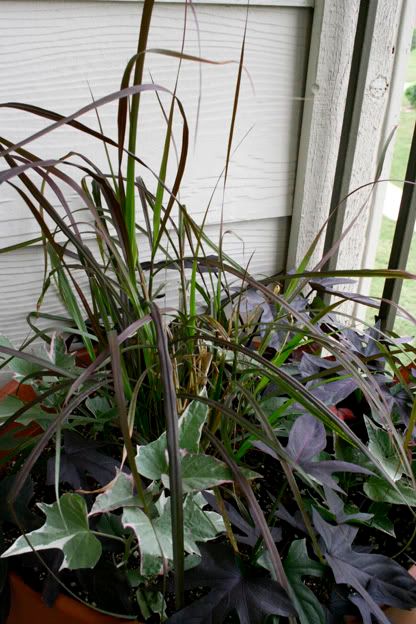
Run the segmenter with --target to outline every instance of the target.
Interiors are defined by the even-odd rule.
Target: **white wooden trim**
[[[382,141],[382,135],[390,92],[395,56],[398,31],[403,4],[402,0],[378,0],[377,4],[369,2],[369,21],[372,27],[365,38],[362,55],[363,61],[358,79],[357,93],[354,109],[350,138],[346,158],[346,164],[341,190],[341,199],[346,197],[361,186],[374,180]],[[338,240],[342,233],[354,219],[353,226],[340,245],[338,253],[331,258],[329,265],[331,269],[361,268],[369,241],[367,237],[371,202],[370,191],[366,188],[351,195],[337,216],[334,240]],[[365,209],[360,210],[365,203]]]
[[[342,126],[356,26],[359,9],[359,0],[316,0],[311,40],[311,44],[299,154],[293,209],[292,224],[288,253],[288,269],[294,268],[298,266],[328,216]],[[321,237],[311,261],[311,266],[321,258],[325,237]]]
[[[393,128],[399,123],[402,98],[410,51],[413,28],[416,22],[416,2],[403,2],[395,50],[395,57],[390,90],[390,94],[379,146],[378,160],[382,150]],[[387,186],[386,182],[380,182],[375,188],[371,204],[366,239],[367,243],[364,250],[362,261],[363,268],[373,268],[380,234],[383,211],[383,207]],[[389,178],[394,145],[394,138],[388,150],[384,163],[381,179]],[[363,294],[368,294],[370,290],[371,280],[363,277],[359,282],[358,291]],[[365,316],[365,311],[361,305],[355,311],[356,316]]]

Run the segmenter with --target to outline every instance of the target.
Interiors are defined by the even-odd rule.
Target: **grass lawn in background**
[[[383,217],[376,259],[374,268],[386,268],[389,259],[391,246],[396,222],[386,217]],[[400,305],[411,314],[416,315],[416,283],[408,280],[404,282],[401,294]],[[416,332],[416,326],[410,322],[396,316],[395,331],[403,336],[415,336]],[[416,236],[415,234],[411,247],[408,263],[407,270],[416,274]],[[372,296],[381,296],[384,285],[384,280],[380,278],[375,278],[372,280],[371,293]],[[367,316],[367,322],[373,322],[375,313],[372,309],[368,309]]]
[[[405,176],[407,163],[413,132],[414,125],[416,121],[416,109],[411,108],[405,95],[403,94],[401,115],[398,130],[397,128],[393,155],[391,173],[390,177],[395,180],[404,180]],[[408,70],[406,76],[406,85],[416,82],[416,48],[410,54]],[[396,185],[402,187],[401,181],[395,181]]]
[[[396,134],[390,178],[394,179],[403,180],[405,176],[407,164],[416,116],[416,109],[411,108],[407,99],[403,93],[402,107],[399,125]],[[396,222],[383,216],[375,264],[375,268],[386,268],[389,260],[391,248]],[[401,294],[400,305],[411,314],[416,315],[416,283],[412,281],[404,281]],[[410,322],[396,316],[395,331],[403,336],[416,336],[416,326]],[[406,80],[406,85],[416,82],[416,48],[410,54]],[[412,244],[408,261],[407,270],[416,274],[416,232]],[[371,296],[381,296],[385,280],[374,278],[372,281]],[[374,318],[374,312],[371,308],[367,310],[367,321],[372,322]],[[393,183],[401,188],[403,184],[398,181]]]

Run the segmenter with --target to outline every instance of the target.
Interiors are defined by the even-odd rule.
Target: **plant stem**
[[[124,539],[118,536],[112,534],[108,534],[98,531],[91,531],[92,533],[98,537],[106,538],[115,540],[120,542],[124,544],[123,545],[126,543]]]
[[[284,471],[289,485],[291,489],[297,504],[306,528],[311,539],[314,551],[320,562],[324,565],[326,565],[325,559],[319,546],[314,529],[313,528],[309,517],[303,504],[302,497],[294,476],[288,465],[284,462],[280,462]]]

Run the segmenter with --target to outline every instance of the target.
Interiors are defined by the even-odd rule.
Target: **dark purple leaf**
[[[371,610],[366,602],[362,597],[357,594],[350,595],[350,600],[358,609],[361,615],[362,619],[362,624],[372,624],[372,619]]]
[[[304,414],[296,419],[289,434],[289,440],[286,449],[287,453],[300,468],[307,474],[322,484],[337,491],[342,492],[342,490],[334,480],[331,475],[336,472],[351,472],[372,475],[371,471],[358,465],[349,462],[334,460],[319,460],[315,457],[324,450],[327,444],[325,428],[322,423],[310,414]],[[255,441],[252,445],[260,450],[267,453],[277,460],[278,458],[274,451],[265,444],[259,441]]]
[[[368,358],[379,353],[380,349],[378,342],[383,341],[383,336],[380,332],[380,321],[375,326],[371,328],[365,333],[364,338],[365,346],[363,355]]]
[[[308,299],[300,295],[297,295],[290,303],[293,309],[300,313],[305,312],[306,312],[309,306],[309,304]]]
[[[363,354],[364,344],[364,340],[362,335],[358,332],[349,328],[347,328],[342,331],[342,341],[345,343],[357,353]]]
[[[324,425],[314,417],[308,414],[306,414],[297,418],[290,431],[288,443],[286,450],[296,463],[302,464],[307,461],[309,461],[325,449],[327,443]]]
[[[382,334],[380,332],[379,324],[376,324],[375,326],[369,329],[363,334],[361,334],[351,328],[344,329],[340,337],[343,344],[353,349],[358,354],[366,358],[369,358],[380,353],[380,348],[378,344],[383,338]]]
[[[34,495],[34,488],[32,478],[29,476],[25,482],[13,506],[14,514],[7,503],[8,498],[14,485],[16,477],[15,475],[11,475],[2,478],[0,482],[0,501],[2,501],[0,508],[0,523],[4,522],[16,524],[16,520],[23,526],[25,530],[29,530],[33,528],[37,528],[39,520],[38,516],[31,511],[30,507],[31,501]]]
[[[208,594],[169,618],[168,624],[222,624],[230,612],[236,611],[239,617],[240,624],[262,624],[267,615],[278,615],[287,616],[296,614],[294,608],[286,593],[278,583],[271,579],[269,575],[262,569],[249,566],[237,559],[231,550],[223,544],[199,545],[202,556],[202,561],[197,567],[188,571],[185,576],[185,582],[188,589],[202,586],[212,588]]]
[[[61,454],[60,476],[59,481],[70,484],[74,489],[87,488],[88,486],[87,474],[91,477],[100,485],[105,485],[115,478],[116,470],[120,468],[120,463],[113,458],[97,451],[99,445],[91,440],[87,440],[73,431],[64,431],[63,438],[63,448]],[[55,458],[48,459],[47,470],[47,485],[53,485],[55,480]]]
[[[239,533],[235,533],[235,537],[238,542],[249,545],[254,547],[262,535],[258,526],[248,523],[234,506],[227,502],[223,501],[224,506],[231,524],[238,529]],[[221,509],[216,500],[215,496],[208,492],[204,492],[204,496],[208,503],[216,512],[221,514]],[[282,533],[280,527],[271,527],[270,531],[275,542],[279,542],[282,537]]]
[[[326,461],[315,461],[302,463],[301,466],[305,472],[322,484],[337,491],[342,493],[343,491],[332,477],[332,474],[338,472],[345,472],[365,474],[369,475],[373,474],[370,470],[355,464],[348,462],[334,460],[330,460]]]
[[[395,561],[383,555],[359,552],[351,547],[358,530],[347,525],[333,526],[323,520],[317,512],[313,509],[313,519],[316,530],[322,539],[325,557],[332,570],[337,584],[347,584],[356,591],[366,604],[364,614],[367,610],[383,624],[389,624],[389,621],[380,608],[380,605],[409,609],[416,606],[416,582],[410,574]],[[362,613],[363,611],[362,603],[356,603]]]
[[[341,277],[327,277],[325,278],[313,278],[310,282],[311,287],[315,287],[315,286],[327,288],[331,287],[335,285],[346,284],[352,284],[357,282],[351,278]]]
[[[283,520],[296,529],[302,533],[307,533],[307,531],[301,514],[298,510],[294,513],[290,513],[281,503],[277,510],[276,515],[279,519]]]
[[[338,362],[333,360],[329,360],[306,352],[304,352],[299,367],[301,374],[305,377],[317,374],[323,369],[329,369],[338,366]]]
[[[334,516],[338,524],[341,524],[347,522],[354,521],[368,522],[373,518],[373,514],[363,513],[359,513],[359,512],[351,514],[345,513],[344,508],[344,503],[340,497],[330,488],[324,487],[326,501],[331,512]]]
[[[286,448],[289,455],[293,458],[294,462],[302,468],[304,472],[324,485],[335,490],[342,492],[341,488],[337,484],[331,476],[334,472],[349,472],[367,474],[373,474],[368,470],[353,463],[335,460],[321,461],[317,460],[316,456],[325,449],[327,442],[325,429],[323,424],[310,414],[306,414],[297,418],[290,432],[288,444]]]
[[[327,405],[331,406],[336,405],[352,394],[358,387],[357,381],[348,377],[347,378],[339,379],[330,382],[322,383],[319,386],[315,380],[306,384],[307,389],[311,391],[313,395]]]

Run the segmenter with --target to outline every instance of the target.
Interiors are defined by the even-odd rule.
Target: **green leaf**
[[[156,528],[155,521],[153,524],[146,514],[139,507],[134,508],[127,508],[123,510],[122,523],[124,527],[132,529],[135,534],[139,544],[141,555],[150,555],[156,557],[161,557],[172,558],[172,551],[171,540],[163,533],[160,535]]]
[[[55,548],[63,551],[64,559],[60,569],[70,569],[93,568],[99,560],[102,550],[100,542],[91,531],[88,524],[87,509],[85,501],[80,495],[68,493],[62,496],[58,502],[51,504],[38,503],[38,507],[46,516],[45,524],[40,528],[24,536],[19,537],[14,543],[1,557],[7,557],[32,552],[32,547],[36,550],[45,550]],[[27,542],[26,537],[30,541],[31,547]]]
[[[289,593],[296,608],[298,617],[301,624],[325,624],[326,620],[324,609],[313,592],[303,583],[302,576],[313,576],[320,577],[323,573],[323,566],[319,563],[309,558],[306,546],[306,539],[294,541],[291,545],[284,563],[284,567],[289,583]]]
[[[131,528],[136,535],[139,544],[141,555],[141,571],[143,575],[147,575],[151,565],[151,558],[154,558],[153,574],[161,571],[162,567],[159,561],[163,557],[168,560],[172,560],[173,556],[172,526],[170,498],[162,495],[157,504],[159,516],[151,521],[140,508],[127,508],[123,509],[122,523],[125,528]],[[216,538],[218,534],[224,531],[224,525],[220,513],[203,511],[207,503],[201,494],[186,496],[184,504],[184,547],[186,552],[192,554],[199,554],[198,542],[205,542]]]
[[[93,397],[89,397],[86,401],[86,406],[92,413],[98,421],[103,422],[111,421],[117,417],[117,410],[116,406],[112,405],[110,401],[106,397],[98,396]]]
[[[382,465],[388,474],[394,481],[398,481],[402,477],[403,471],[401,461],[399,456],[393,445],[392,439],[388,432],[381,428],[376,426],[368,417],[364,416],[366,426],[369,438],[368,448]]]
[[[166,433],[163,433],[158,439],[146,445],[140,446],[137,449],[136,462],[137,469],[140,474],[148,479],[157,480],[161,478],[162,474],[168,472],[167,446],[166,443]]]
[[[9,369],[16,373],[17,380],[25,377],[28,375],[38,372],[42,368],[39,365],[32,362],[27,361],[24,357],[12,357],[8,364]],[[4,336],[0,336],[0,345],[11,349],[15,349],[14,345]],[[6,360],[10,357],[4,354],[0,354],[0,364],[2,359]]]
[[[68,353],[65,342],[61,336],[54,335],[49,350],[44,346],[46,353],[46,357],[54,364],[59,367],[64,369],[71,370],[76,367],[75,358],[75,354]]]
[[[143,588],[139,588],[136,593],[137,600],[142,616],[146,621],[154,614],[158,614],[163,620],[166,616],[166,604],[163,595],[159,592]]]
[[[374,516],[366,524],[372,527],[384,532],[393,537],[396,537],[394,528],[394,524],[390,518],[389,519],[388,513],[390,510],[390,505],[386,503],[377,503],[375,502],[370,505],[369,512]]]
[[[197,400],[193,400],[189,405],[180,418],[178,422],[179,434],[179,442],[180,448],[191,453],[197,453],[199,449],[199,445],[203,426],[208,416],[209,406]],[[146,445],[139,446],[137,450],[136,463],[139,473],[147,478],[155,480],[161,478],[162,474],[168,474],[166,431],[156,440]],[[201,391],[201,396],[206,396],[206,390]]]
[[[133,477],[120,471],[114,480],[113,480],[111,488],[107,489],[104,493],[98,495],[90,511],[89,516],[95,515],[99,513],[107,513],[118,509],[122,507],[135,507],[140,505],[140,501],[139,497],[133,494],[134,484]]]
[[[36,422],[44,428],[50,424],[53,415],[46,413],[38,404],[31,407],[15,420],[15,422],[26,426],[27,425],[34,421]],[[0,401],[0,424],[5,421],[10,417],[18,410],[24,406],[24,403],[16,397],[9,395]]]
[[[374,477],[369,477],[369,479],[364,485],[364,492],[370,499],[376,502],[383,502],[401,505],[405,505],[416,506],[416,492],[412,486],[404,482],[396,482],[396,486],[397,490],[392,488],[391,485],[379,477]]]
[[[184,509],[184,530],[185,548],[186,552],[199,555],[199,549],[196,542],[205,542],[216,538],[219,533],[225,531],[224,523],[221,515],[212,511],[204,511],[204,508],[207,504],[205,499],[201,493],[194,495],[188,495],[185,500]]]
[[[182,458],[181,463],[181,472],[183,488],[183,492],[199,491],[211,488],[226,482],[230,482],[234,479],[231,470],[221,461],[211,456],[200,454],[189,454]],[[165,487],[169,489],[169,479],[167,474],[162,474],[162,482]]]
[[[197,400],[193,400],[188,406],[180,418],[178,423],[179,431],[179,444],[181,449],[185,449],[192,453],[196,453],[199,451],[199,447],[203,426],[207,420],[209,409],[208,405]],[[207,398],[206,388],[201,391],[200,396]]]

